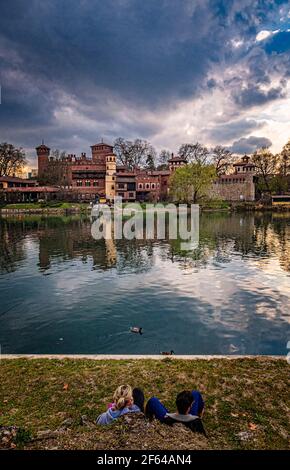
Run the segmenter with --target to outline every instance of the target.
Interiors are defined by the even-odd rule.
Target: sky
[[[78,154],[84,151],[90,154],[90,146],[103,139],[110,144],[119,136],[129,139],[142,138],[150,141],[158,150],[165,149],[176,152],[181,144],[199,142],[210,147],[220,144],[228,147],[236,154],[250,153],[262,146],[268,146],[277,153],[290,138],[290,0],[45,0],[8,0],[0,0],[0,73],[1,95],[0,118],[0,142],[7,141],[24,148],[32,166],[35,164],[35,148],[43,140],[51,148]]]

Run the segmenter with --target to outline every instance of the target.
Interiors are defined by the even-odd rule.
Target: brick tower
[[[113,146],[111,146],[102,142],[91,146],[92,152],[92,159],[95,164],[104,165],[106,164],[106,157],[107,155],[111,155],[113,152]]]
[[[43,143],[40,146],[36,147],[36,150],[38,158],[38,178],[40,179],[45,177],[48,168],[49,160],[50,148],[48,147]]]

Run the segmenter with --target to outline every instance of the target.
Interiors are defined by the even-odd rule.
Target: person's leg
[[[147,417],[151,419],[154,415],[159,421],[163,421],[165,416],[168,411],[166,408],[160,401],[157,397],[153,397],[148,400],[145,413]]]
[[[142,413],[143,412],[144,414],[144,403],[145,399],[144,394],[142,390],[138,388],[134,388],[132,392],[134,403],[134,404],[138,406]]]
[[[198,416],[202,416],[204,411],[204,401],[200,392],[199,392],[193,389],[192,394],[194,401],[192,405],[190,410],[190,414]]]

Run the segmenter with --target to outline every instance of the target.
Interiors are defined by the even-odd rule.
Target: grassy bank
[[[87,211],[89,208],[89,204],[85,203],[80,203],[58,202],[49,202],[45,203],[30,203],[8,204],[0,206],[0,212],[4,213],[58,213],[62,214],[66,212],[72,212],[78,213]]]
[[[45,203],[28,203],[8,204],[0,206],[0,213],[5,214],[15,213],[17,214],[22,213],[47,214],[51,213],[55,214],[88,212],[87,211],[91,209],[88,203],[81,203],[59,202],[52,201]],[[218,201],[213,200],[211,201],[204,201],[199,203],[200,211],[213,212],[219,211],[224,212],[236,211],[241,212],[247,211],[258,212],[266,211],[264,212],[290,212],[290,204],[268,205],[263,205],[257,202],[236,202],[236,203],[217,200]],[[144,203],[138,203],[142,210],[144,211],[148,208],[152,208],[152,204]],[[172,204],[167,202],[160,202],[165,206]],[[125,208],[128,203],[123,203],[123,208]]]
[[[0,406],[1,411],[0,426],[16,426],[22,428],[16,445],[24,448],[73,449],[77,448],[94,449],[200,449],[289,449],[289,366],[285,360],[274,360],[269,358],[243,359],[181,360],[166,358],[162,360],[104,360],[66,359],[62,360],[48,359],[18,359],[1,361]],[[123,382],[144,388],[146,398],[153,394],[159,396],[170,409],[174,410],[174,396],[183,389],[198,388],[203,394],[207,404],[204,422],[208,435],[208,439],[192,433],[180,425],[171,428],[155,422],[149,425],[142,416],[126,417],[107,427],[98,427],[93,424],[98,414],[106,409],[106,404],[111,402],[114,389]]]

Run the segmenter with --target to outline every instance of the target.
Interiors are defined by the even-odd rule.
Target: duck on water
[[[133,333],[139,334],[141,335],[143,334],[142,329],[142,327],[134,326],[132,327],[130,327],[130,331]]]

